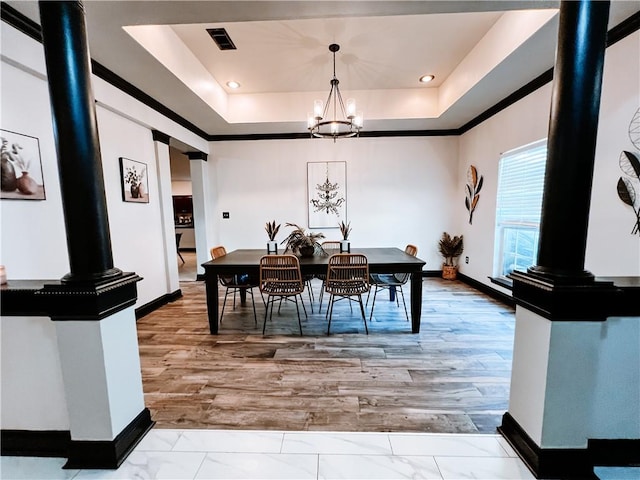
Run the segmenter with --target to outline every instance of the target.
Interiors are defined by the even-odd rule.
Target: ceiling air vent
[[[217,45],[220,50],[235,50],[236,46],[235,45],[224,28],[212,28],[206,30]]]

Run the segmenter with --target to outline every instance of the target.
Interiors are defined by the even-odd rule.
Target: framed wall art
[[[346,188],[346,162],[308,162],[307,167],[309,228],[338,228],[341,221],[346,221],[346,205],[347,201]]]
[[[15,132],[0,129],[1,147],[0,159],[1,165],[1,189],[0,198],[5,199],[36,200],[45,200],[45,193],[39,142],[39,138]]]
[[[121,184],[123,201],[127,202],[144,203],[149,203],[148,179],[147,164],[122,157],[120,157]]]
[[[469,213],[468,221],[471,225],[472,223],[473,214],[478,203],[479,199],[479,193],[483,184],[483,176],[478,174],[476,167],[474,165],[470,165],[467,171],[467,178],[468,182],[465,187],[466,192],[465,205]]]

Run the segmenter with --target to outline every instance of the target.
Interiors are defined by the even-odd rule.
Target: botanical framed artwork
[[[126,158],[120,157],[121,184],[123,201],[127,202],[144,203],[149,203],[148,178],[147,164]]]
[[[307,162],[307,169],[308,197],[309,228],[338,228],[340,221],[346,221],[346,206],[347,202],[346,185],[346,162]]]
[[[619,166],[624,175],[619,177],[616,187],[618,196],[623,203],[631,207],[635,222],[631,231],[632,236],[636,234],[640,235],[640,152],[634,152],[629,150],[623,150],[619,158]],[[636,149],[640,151],[640,107],[636,112],[631,121],[628,132],[630,140]]]
[[[0,157],[1,167],[1,189],[0,198],[5,199],[38,200],[45,200],[45,194],[39,140],[39,138],[11,131],[0,129],[1,147]]]

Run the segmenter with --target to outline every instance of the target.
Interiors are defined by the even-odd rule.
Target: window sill
[[[488,277],[492,283],[493,283],[509,290],[513,290],[513,282],[511,279],[503,277]]]

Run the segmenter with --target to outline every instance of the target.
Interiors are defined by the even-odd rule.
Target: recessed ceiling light
[[[238,82],[234,81],[230,81],[226,83],[227,86],[232,89],[236,89],[240,87],[240,85]]]
[[[435,76],[431,74],[427,74],[429,75],[424,75],[418,80],[422,83],[428,83],[434,80]]]

